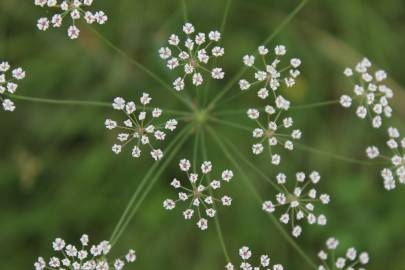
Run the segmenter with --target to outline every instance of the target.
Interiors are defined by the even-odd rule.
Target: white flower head
[[[187,78],[190,78],[191,83],[195,86],[199,86],[203,84],[204,80],[204,74],[209,76],[216,80],[224,79],[225,73],[222,68],[213,66],[211,64],[213,59],[223,56],[225,52],[224,48],[218,45],[221,36],[218,31],[212,31],[208,33],[208,37],[205,33],[199,32],[197,33],[194,26],[190,23],[186,23],[183,27],[184,39],[183,41],[178,35],[174,34],[170,35],[168,42],[169,46],[159,48],[159,54],[160,58],[166,61],[166,65],[170,70],[179,69],[183,69],[183,74],[175,79],[173,83],[174,90],[180,91],[184,90]]]
[[[83,21],[89,24],[97,23],[101,25],[106,23],[108,19],[107,15],[102,11],[97,11],[93,12],[87,9],[93,4],[93,0],[35,0],[34,3],[37,6],[48,9],[54,12],[49,18],[43,17],[39,18],[37,22],[37,28],[42,31],[46,31],[51,27],[58,28],[62,26],[64,19],[70,20],[70,24],[67,31],[68,37],[71,39],[77,39],[80,34],[80,29],[76,26],[79,20],[83,19]]]
[[[367,252],[363,252],[359,255],[356,249],[353,247],[348,248],[344,256],[340,257],[337,257],[336,251],[339,245],[339,241],[336,238],[332,237],[327,239],[326,244],[326,250],[321,250],[318,254],[319,258],[322,262],[318,269],[343,269],[352,270],[356,269],[361,270],[365,270],[364,266],[369,262],[369,256]],[[328,260],[329,257],[332,260]]]
[[[266,56],[270,54],[268,49],[264,46],[259,46],[258,50],[259,56],[251,55],[247,55],[243,56],[243,64],[252,70],[254,74],[252,80],[242,79],[238,82],[241,90],[246,90],[250,88],[254,85],[259,87],[258,95],[260,99],[265,99],[269,96],[274,96],[267,93],[274,92],[274,94],[283,86],[289,88],[294,86],[297,78],[300,74],[299,68],[301,64],[301,60],[297,58],[290,59],[288,63],[283,63],[281,59],[286,53],[286,47],[282,45],[277,45],[274,50],[274,58],[267,62]]]
[[[253,138],[260,140],[252,145],[252,150],[253,154],[258,155],[263,152],[264,148],[268,148],[272,165],[280,165],[281,157],[277,150],[278,149],[283,148],[291,152],[294,148],[294,141],[301,139],[303,133],[298,129],[293,129],[294,122],[292,117],[288,117],[282,118],[281,115],[283,111],[288,110],[289,102],[280,96],[279,104],[277,104],[277,109],[268,104],[265,108],[265,113],[261,117],[266,120],[264,123],[259,119],[261,115],[258,110],[252,108],[247,111],[248,117],[256,122],[259,125],[252,131]]]
[[[212,170],[212,165],[211,161],[204,161],[201,165],[199,172],[190,173],[191,165],[190,161],[186,159],[182,159],[179,163],[180,170],[186,173],[188,179],[184,181],[181,181],[175,178],[171,183],[174,188],[178,190],[178,200],[168,199],[164,200],[163,207],[167,210],[171,210],[175,208],[179,202],[188,202],[189,207],[183,211],[183,215],[186,220],[191,220],[196,213],[198,213],[197,225],[199,229],[204,230],[208,229],[208,219],[215,217],[217,210],[216,202],[220,202],[224,206],[230,206],[232,202],[232,198],[226,195],[219,198],[213,197],[216,191],[221,188],[221,181],[229,182],[233,176],[232,171],[228,170],[223,171],[221,178],[222,181],[218,180],[210,180],[209,175]],[[188,186],[184,185],[189,182]]]
[[[380,128],[382,125],[383,117],[390,118],[392,114],[392,109],[388,101],[393,98],[393,92],[384,82],[388,75],[383,71],[379,70],[373,73],[370,70],[372,66],[370,61],[366,58],[365,58],[358,63],[354,69],[350,68],[346,68],[344,71],[344,75],[351,78],[353,85],[353,93],[350,95],[345,94],[340,97],[340,104],[345,108],[350,108],[355,103],[357,107],[355,110],[356,114],[360,119],[364,119],[368,118],[374,128]]]
[[[288,177],[283,173],[279,173],[276,177],[277,183],[281,186],[280,191],[275,197],[275,204],[270,200],[265,201],[262,205],[262,209],[269,214],[273,214],[278,208],[284,208],[285,210],[281,215],[280,220],[282,223],[287,224],[291,223],[292,227],[291,234],[295,237],[301,236],[302,228],[298,223],[302,220],[306,220],[310,224],[317,224],[321,226],[326,225],[326,218],[323,214],[315,215],[315,203],[328,204],[330,201],[330,196],[327,194],[318,194],[318,193],[314,186],[318,184],[320,180],[320,176],[318,172],[312,171],[307,178],[305,173],[301,172],[296,173],[294,184],[290,185],[294,188],[289,191],[288,184]]]
[[[9,112],[14,111],[16,107],[14,103],[11,99],[14,93],[16,93],[18,86],[17,82],[25,78],[26,73],[21,67],[10,70],[10,63],[3,61],[5,62],[0,62],[0,104],[4,111]]]
[[[81,244],[77,246],[70,244],[66,244],[64,240],[60,238],[56,238],[52,244],[53,250],[60,253],[58,257],[54,256],[50,258],[48,264],[45,262],[44,258],[40,257],[37,260],[34,264],[35,270],[52,269],[60,269],[89,270],[93,269],[102,270],[108,270],[110,265],[115,270],[122,270],[126,263],[130,263],[134,262],[136,258],[134,250],[130,250],[126,257],[126,262],[120,259],[110,260],[107,255],[109,254],[112,246],[108,241],[102,241],[96,245],[89,245],[89,237],[85,233],[80,239]]]
[[[152,99],[148,93],[143,93],[140,99],[140,103],[138,106],[132,101],[127,101],[121,97],[115,97],[111,106],[116,110],[122,111],[126,116],[125,120],[120,123],[111,119],[106,119],[105,124],[106,128],[110,130],[116,129],[121,130],[117,137],[119,143],[113,144],[112,151],[117,154],[121,153],[123,147],[133,142],[132,151],[132,156],[135,158],[139,158],[143,152],[142,148],[145,148],[150,151],[151,157],[156,161],[162,159],[164,154],[162,150],[153,146],[154,142],[164,141],[166,138],[166,132],[169,131],[171,132],[175,130],[177,126],[177,120],[173,119],[165,121],[159,121],[162,115],[162,110],[158,108],[153,108],[151,109],[146,107],[151,101]],[[146,119],[150,116],[150,120]]]

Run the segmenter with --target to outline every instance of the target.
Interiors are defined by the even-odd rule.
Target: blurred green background
[[[108,239],[132,193],[153,163],[147,156],[139,160],[132,159],[127,151],[116,157],[110,151],[116,133],[107,131],[103,124],[106,117],[121,117],[109,108],[50,105],[16,100],[17,110],[13,113],[0,112],[0,269],[30,269],[37,256],[51,257],[51,242],[58,236],[76,244],[82,233],[88,233],[93,241]],[[298,56],[303,60],[302,73],[299,83],[285,95],[298,105],[334,99],[350,89],[350,84],[341,74],[344,66],[354,64],[364,55],[381,68],[387,70],[396,95],[394,102],[395,117],[380,130],[373,130],[368,123],[358,120],[352,111],[335,106],[293,111],[296,125],[304,131],[302,143],[317,149],[361,160],[365,159],[364,149],[370,144],[385,145],[385,129],[389,124],[402,128],[405,117],[404,62],[405,2],[401,0],[310,0],[304,8],[273,40],[269,45],[286,44],[289,57]],[[152,95],[154,105],[164,108],[185,109],[181,104],[141,71],[131,66],[127,60],[105,46],[95,34],[82,24],[80,40],[68,40],[64,28],[43,33],[36,30],[36,19],[46,14],[45,10],[34,6],[32,1],[0,0],[0,58],[27,70],[27,78],[20,83],[18,94],[45,98],[111,101],[116,95],[135,100],[146,88]],[[284,161],[279,168],[270,167],[267,155],[252,156],[250,152],[252,141],[250,132],[212,124],[220,135],[236,145],[270,178],[282,171],[289,172],[318,170],[323,177],[319,189],[332,195],[332,204],[323,209],[329,220],[328,227],[306,226],[298,244],[318,264],[317,254],[327,237],[336,236],[342,241],[342,249],[352,245],[370,252],[371,261],[367,269],[405,269],[405,227],[404,202],[405,186],[386,193],[379,175],[380,165],[359,165],[298,149],[284,156]],[[201,232],[192,223],[184,221],[179,210],[167,213],[161,206],[164,199],[175,195],[168,182],[179,173],[177,165],[179,158],[192,158],[193,141],[192,137],[170,163],[112,252],[118,255],[133,247],[138,251],[138,262],[127,269],[223,269],[225,262],[213,222],[207,232]],[[173,78],[157,55],[157,50],[171,33],[180,31],[183,21],[180,1],[150,0],[98,1],[93,3],[94,9],[103,9],[109,16],[108,23],[97,29],[120,48],[170,82]],[[233,207],[218,212],[228,250],[235,263],[239,263],[238,250],[242,245],[249,245],[255,254],[270,253],[272,261],[284,264],[287,269],[311,269],[283,237],[263,212],[236,170],[207,134],[208,154],[216,169],[233,168],[236,174],[233,182],[223,188],[234,198]],[[232,0],[223,40],[226,54],[219,62],[226,70],[228,80],[240,69],[242,55],[253,52],[300,2],[280,0]],[[189,17],[200,32],[219,28],[225,6],[225,0],[186,1]],[[253,92],[222,105],[217,110],[242,109],[262,105]],[[263,198],[273,198],[275,190],[244,164],[239,163]],[[226,85],[225,81],[209,85],[210,99]],[[243,113],[226,118],[244,125],[252,125]],[[239,92],[236,84],[228,96]],[[186,125],[182,121],[177,132]]]

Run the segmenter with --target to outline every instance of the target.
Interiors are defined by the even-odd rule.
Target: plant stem
[[[294,146],[299,149],[310,152],[325,156],[349,163],[363,165],[373,165],[373,163],[356,159],[344,156],[321,150],[316,149],[300,143],[294,142]]]
[[[220,32],[223,33],[225,29],[225,27],[227,20],[229,12],[230,6],[232,1],[231,0],[227,0],[225,7],[225,8],[221,24],[220,28]]]
[[[50,104],[59,105],[80,106],[90,106],[107,107],[111,107],[111,103],[96,101],[90,101],[70,100],[60,100],[43,98],[33,97],[24,96],[18,95],[13,95],[7,95],[10,97],[19,100],[28,101],[33,102]]]
[[[112,107],[111,103],[99,101],[89,101],[73,100],[69,100],[61,99],[63,100],[54,99],[42,98],[25,96],[19,95],[15,95],[7,94],[8,97],[18,100],[40,103],[42,103],[56,105],[79,106],[87,106],[106,107],[110,108]],[[162,109],[164,113],[165,112],[174,115],[192,116],[191,115],[191,113],[187,111],[183,111],[166,109]],[[145,110],[152,110],[155,108],[149,107],[145,107]]]
[[[307,4],[308,0],[302,0],[297,6],[282,22],[274,31],[274,32],[265,39],[264,44],[266,45],[286,26],[299,12],[303,7]]]
[[[314,103],[301,105],[293,106],[291,106],[290,110],[297,110],[302,109],[313,108],[327,106],[332,105],[339,104],[340,101],[338,100],[329,100],[331,101],[326,101]]]
[[[246,131],[250,131],[249,132],[253,130],[254,129],[243,125],[242,125],[228,121],[219,119],[215,117],[210,116],[209,119],[210,120],[219,124],[225,125],[242,130]]]
[[[217,115],[226,115],[231,114],[229,115],[238,114],[246,114],[246,113],[248,109],[240,109],[238,110],[229,110],[217,111],[213,111],[212,114]]]
[[[184,22],[188,22],[187,8],[186,4],[186,0],[181,0],[182,11],[183,15]]]
[[[103,35],[95,29],[94,28],[89,26],[92,31],[109,47],[115,51],[133,65],[138,68],[153,79],[158,83],[166,90],[182,102],[188,107],[191,109],[193,108],[192,103],[191,101],[187,99],[177,92],[168,84],[157,75],[145,66],[143,65],[133,58],[132,58],[125,52],[121,49],[119,48],[115,45]]]
[[[219,241],[226,260],[226,262],[230,262],[230,258],[227,250],[223,235],[218,215],[218,210],[214,218],[215,222],[216,230]],[[201,149],[203,157],[203,161],[208,159],[207,149],[204,130],[202,130],[201,133]],[[213,198],[212,190],[210,189],[209,188],[210,194]],[[207,177],[208,181],[210,181],[210,177],[207,173]],[[215,203],[214,201],[214,206],[216,209]]]

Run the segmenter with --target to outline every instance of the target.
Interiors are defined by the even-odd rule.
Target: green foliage
[[[153,163],[149,159],[133,160],[128,153],[116,156],[111,153],[112,136],[102,125],[112,110],[102,107],[68,106],[45,104],[16,100],[17,109],[13,114],[1,112],[0,153],[0,269],[30,269],[37,256],[49,256],[52,239],[58,236],[74,242],[83,232],[98,240],[108,239],[133,193]],[[405,101],[402,51],[405,41],[401,34],[405,26],[405,2],[400,0],[379,1],[361,0],[311,0],[297,16],[274,38],[270,45],[286,44],[290,55],[299,56],[303,62],[302,76],[296,87],[284,93],[297,105],[336,99],[351,87],[341,74],[344,66],[352,65],[365,55],[388,72],[395,92],[394,110],[397,117],[391,123],[402,129],[405,116]],[[27,78],[19,84],[19,95],[59,99],[92,100],[110,102],[115,95],[135,99],[145,88],[151,93],[155,104],[165,109],[186,110],[184,106],[157,83],[103,43],[92,30],[83,25],[80,39],[71,42],[62,30],[37,31],[35,24],[42,11],[30,1],[2,0],[0,4],[0,58],[27,69]],[[234,144],[270,178],[282,170],[291,173],[308,168],[318,170],[322,176],[321,188],[332,196],[332,202],[324,211],[328,218],[328,226],[319,228],[308,226],[298,243],[308,256],[317,262],[316,254],[328,236],[337,236],[345,247],[353,245],[370,253],[371,261],[367,269],[405,269],[403,255],[405,250],[403,202],[404,186],[387,193],[383,188],[378,166],[362,165],[338,159],[328,154],[316,153],[298,148],[279,169],[269,165],[268,157],[251,156],[252,133],[211,122],[217,134]],[[136,248],[139,258],[133,269],[223,269],[225,261],[213,222],[207,232],[200,231],[177,215],[168,214],[161,205],[164,198],[173,195],[169,183],[177,171],[177,161],[184,157],[192,159],[193,134],[159,178],[114,249],[114,253],[121,254],[131,247]],[[183,21],[181,1],[147,0],[98,1],[97,5],[109,15],[109,23],[96,29],[129,55],[152,70],[169,83],[174,77],[166,71],[156,51],[171,33],[179,31]],[[237,172],[233,184],[229,186],[234,206],[218,214],[230,257],[236,261],[238,247],[249,244],[256,253],[271,252],[272,260],[284,264],[287,269],[311,269],[265,215]],[[383,143],[385,132],[370,132],[371,128],[349,112],[333,106],[294,110],[295,123],[304,131],[303,144],[322,151],[358,160],[366,160],[364,148],[377,140]],[[268,35],[272,33],[297,5],[299,1],[232,0],[223,38],[226,53],[221,63],[230,79],[240,69],[242,55],[253,52]],[[208,0],[187,0],[187,16],[202,32],[221,26],[226,1]],[[206,151],[216,168],[228,168],[231,163],[212,136],[206,133]],[[275,190],[238,158],[240,167],[263,198],[271,198]],[[217,110],[244,110],[259,103],[252,92],[226,103],[218,103]],[[243,125],[251,125],[244,114],[224,115],[226,120]],[[210,100],[225,86],[226,82],[212,83],[208,90]],[[235,84],[228,97],[241,91]],[[200,112],[198,124],[207,116]]]

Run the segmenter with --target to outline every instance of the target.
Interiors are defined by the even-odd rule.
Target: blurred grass
[[[128,155],[112,156],[110,148],[114,138],[103,126],[104,119],[113,113],[106,108],[57,106],[17,101],[17,111],[12,114],[1,113],[0,152],[0,269],[29,269],[38,255],[49,256],[51,242],[57,235],[74,242],[85,232],[98,241],[108,238],[129,198],[152,163],[149,159],[133,160]],[[401,54],[405,41],[402,34],[405,29],[405,3],[400,0],[377,1],[373,0],[311,0],[292,22],[276,37],[271,46],[281,43],[287,45],[290,56],[299,56],[303,61],[302,76],[297,86],[286,94],[296,105],[335,99],[350,86],[341,74],[344,66],[351,65],[366,55],[378,66],[388,71],[396,96],[394,100],[396,117],[389,123],[403,129],[405,113],[404,92],[405,79],[402,75],[405,63]],[[108,48],[85,26],[81,26],[82,34],[78,41],[69,41],[62,29],[40,33],[35,29],[36,19],[45,14],[30,1],[1,0],[0,5],[0,58],[27,69],[27,77],[19,86],[18,94],[39,97],[107,101],[118,95],[135,99],[144,90],[151,92],[154,104],[166,108],[185,109],[178,101],[168,95],[159,85]],[[321,188],[332,195],[332,203],[323,210],[330,220],[326,228],[306,227],[299,244],[313,260],[329,235],[339,237],[344,247],[353,246],[369,251],[372,259],[368,269],[405,269],[403,255],[405,251],[403,201],[404,187],[388,193],[383,190],[378,166],[361,166],[298,150],[283,156],[289,160],[276,169],[272,168],[265,157],[259,158],[250,156],[250,133],[219,125],[212,125],[218,133],[232,142],[271,178],[280,171],[319,170],[323,177]],[[199,232],[193,225],[183,220],[179,212],[169,214],[160,206],[163,199],[174,195],[168,184],[177,171],[177,160],[184,157],[192,159],[193,140],[189,140],[160,179],[114,250],[117,255],[131,247],[137,249],[139,258],[134,269],[221,269],[225,263],[213,221],[208,232]],[[166,71],[156,52],[170,34],[181,30],[182,16],[180,1],[144,0],[100,1],[93,5],[108,12],[111,21],[97,29],[126,52],[170,82],[174,76]],[[233,207],[218,212],[230,256],[236,260],[238,247],[249,244],[256,254],[270,252],[273,262],[281,262],[289,269],[309,269],[262,212],[240,177],[226,187],[234,198]],[[365,146],[379,142],[382,146],[386,133],[372,131],[368,124],[356,119],[352,111],[345,111],[337,106],[293,111],[295,122],[303,131],[305,144],[318,149],[363,160]],[[233,0],[224,36],[226,55],[219,63],[227,70],[228,79],[240,69],[242,56],[253,51],[297,5],[299,1]],[[203,32],[220,27],[225,1],[195,1],[186,1],[190,20]],[[208,153],[217,169],[233,167],[212,139],[207,137]],[[252,92],[221,106],[218,110],[244,109],[260,104]],[[244,164],[240,164],[264,198],[271,198],[275,191]],[[243,113],[225,117],[244,125],[251,125]],[[210,99],[226,82],[211,84]],[[236,85],[229,96],[239,91]]]

